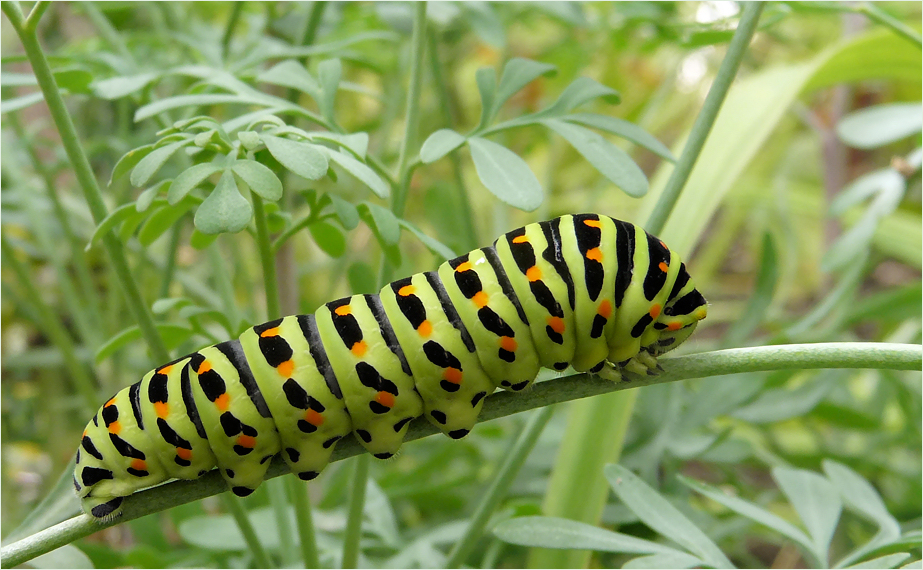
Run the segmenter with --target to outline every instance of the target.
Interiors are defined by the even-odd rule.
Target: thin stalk
[[[779,370],[851,369],[904,370],[918,374],[923,364],[923,346],[916,344],[882,343],[815,343],[730,349],[675,357],[664,356],[658,361],[664,371],[656,376],[638,376],[626,374],[621,382],[611,382],[590,374],[579,374],[538,383],[527,393],[500,392],[487,397],[478,422],[485,422],[544,406],[652,385],[703,377]],[[0,548],[0,566],[13,568],[37,556],[109,527],[227,491],[227,484],[216,469],[196,480],[172,482],[133,494],[124,503],[124,513],[120,518],[104,523],[97,522],[87,515],[80,515]],[[410,422],[405,442],[410,442],[442,432],[423,417]],[[367,453],[359,443],[351,438],[338,444],[331,458],[331,463]],[[266,480],[288,474],[290,470],[282,458],[277,455],[266,472]]]
[[[457,204],[456,210],[460,216],[465,235],[461,249],[472,250],[478,247],[477,238],[477,233],[474,222],[474,216],[463,178],[459,153],[450,153],[450,158],[455,185]],[[435,30],[430,29],[428,34],[429,44],[428,53],[433,80],[435,84],[444,126],[450,128],[455,124],[449,97],[449,88],[442,70],[443,66],[439,59],[438,46]]]
[[[43,331],[60,350],[65,365],[77,391],[84,398],[87,410],[94,410],[98,404],[98,396],[96,392],[96,384],[87,369],[85,363],[78,358],[73,340],[63,326],[53,311],[42,298],[40,294],[31,295],[32,306],[36,309]],[[34,293],[42,290],[33,281],[26,267],[18,258],[16,253],[8,242],[5,234],[0,234],[0,244],[3,260],[13,271],[23,290]]]
[[[165,267],[161,274],[161,280],[158,298],[165,298],[169,296],[169,290],[174,274],[176,266],[176,260],[180,237],[182,230],[182,226],[178,223],[173,225],[170,231],[170,240],[166,254]]]
[[[242,1],[237,1],[232,3],[232,9],[221,42],[222,52],[222,61],[226,61],[228,56],[231,39],[239,21],[244,2]]]
[[[282,316],[273,253],[263,201],[259,195],[251,193],[253,204],[257,243],[260,254],[266,298],[267,310],[267,319],[273,319]]]
[[[554,407],[548,406],[533,413],[517,439],[505,455],[504,461],[492,479],[490,486],[478,505],[463,536],[452,548],[445,563],[445,568],[460,568],[485,532],[487,523],[499,506],[536,442],[553,414]]]
[[[317,551],[310,498],[308,494],[308,484],[295,477],[287,477],[289,496],[291,497],[295,513],[301,553],[304,568],[319,568],[320,564]]]
[[[95,222],[99,225],[108,213],[102,194],[87,157],[82,147],[73,122],[58,88],[33,26],[25,27],[18,4],[7,0],[2,3],[2,8],[19,36],[45,100],[60,135],[66,151]],[[169,360],[169,354],[155,326],[153,317],[133,278],[121,243],[111,230],[102,240],[110,258],[118,280],[128,299],[128,305],[155,360],[165,362]],[[37,5],[33,11],[40,9]]]
[[[241,324],[241,318],[236,304],[232,278],[222,256],[217,240],[206,249],[218,295],[221,299],[220,308],[227,316],[234,330],[232,334],[239,333],[236,329]],[[184,288],[188,289],[190,284],[184,283]]]
[[[727,51],[694,124],[682,153],[645,227],[647,231],[654,235],[660,234],[681,192],[702,149],[732,82],[736,75],[756,28],[764,6],[764,2],[746,2],[738,26],[733,36]]]
[[[279,539],[279,552],[281,557],[282,567],[289,568],[293,566],[298,557],[292,535],[288,509],[289,504],[286,481],[282,480],[267,481],[267,486],[270,496],[270,502],[272,506]]]
[[[923,47],[923,37],[910,27],[896,19],[886,12],[874,5],[873,3],[865,2],[856,8],[856,12],[864,15],[870,19],[878,23],[891,28],[894,32],[915,44],[918,47]]]
[[[254,528],[249,519],[246,511],[237,497],[226,491],[221,494],[221,499],[225,507],[236,523],[244,539],[248,546],[249,551],[253,554],[255,566],[259,568],[272,568],[274,565],[258,538]]]
[[[350,484],[348,521],[344,536],[343,554],[341,568],[346,569],[357,568],[360,549],[360,544],[365,497],[370,461],[370,456],[367,452],[353,460],[353,472]]]
[[[128,62],[135,64],[135,60],[121,36],[111,23],[93,2],[83,2],[78,5],[84,12],[91,21],[106,43],[108,43],[118,54]]]

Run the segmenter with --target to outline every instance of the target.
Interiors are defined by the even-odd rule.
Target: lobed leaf
[[[542,188],[534,174],[524,160],[505,147],[481,137],[472,137],[467,140],[478,176],[482,183],[498,198],[505,203],[524,211],[532,211],[538,208],[543,199]]]
[[[199,207],[194,218],[195,227],[205,234],[234,233],[238,232],[245,228],[252,218],[253,210],[249,201],[240,194],[234,176],[230,170],[225,170],[214,189]]]
[[[268,150],[277,161],[290,171],[309,180],[316,180],[321,178],[326,174],[329,165],[325,153],[313,145],[306,143],[271,135],[263,134],[261,137]]]

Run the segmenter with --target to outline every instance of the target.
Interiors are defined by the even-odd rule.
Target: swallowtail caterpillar
[[[400,447],[409,422],[422,414],[452,439],[466,436],[476,422],[485,398],[498,387],[519,392],[530,385],[541,367],[590,371],[617,382],[621,370],[653,372],[657,357],[688,339],[708,309],[678,256],[638,226],[601,215],[570,215],[512,230],[488,246],[446,262],[435,271],[421,273],[386,284],[377,295],[357,295],[329,302],[310,315],[289,316],[249,328],[237,339],[211,346],[158,367],[108,400],[88,424],[77,452],[74,484],[86,513],[104,521],[120,516],[124,497],[172,478],[195,479],[217,466],[232,492],[245,497],[261,484],[271,458],[278,452],[301,479],[312,480],[326,466],[337,441],[351,432],[377,458],[390,458]]]

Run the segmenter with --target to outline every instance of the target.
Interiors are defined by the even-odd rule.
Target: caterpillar
[[[385,285],[377,295],[356,295],[326,303],[312,315],[289,316],[249,328],[239,338],[213,345],[158,367],[108,400],[87,425],[77,451],[74,484],[85,513],[105,522],[121,515],[123,499],[135,492],[173,478],[194,480],[217,466],[232,492],[244,497],[260,486],[271,458],[279,452],[298,478],[312,480],[326,466],[337,441],[351,433],[377,458],[390,458],[400,447],[409,421],[423,414],[450,438],[463,438],[473,428],[486,397],[497,388],[518,391],[528,388],[541,368],[586,370],[617,381],[622,370],[655,373],[656,357],[684,342],[706,315],[707,305],[678,256],[659,240],[633,224],[594,214],[568,215],[512,230],[488,246],[443,263],[437,270],[406,277]]]

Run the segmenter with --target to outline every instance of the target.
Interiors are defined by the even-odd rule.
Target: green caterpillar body
[[[377,458],[388,458],[400,448],[409,421],[423,414],[452,439],[464,437],[474,426],[486,396],[498,387],[519,392],[529,386],[541,367],[595,372],[617,380],[622,367],[655,367],[653,358],[683,343],[706,313],[707,306],[678,257],[659,240],[632,224],[593,214],[569,215],[513,230],[489,246],[443,263],[437,271],[417,274],[386,285],[377,295],[356,295],[327,303],[311,315],[289,316],[247,329],[239,338],[211,346],[153,370],[106,402],[87,426],[78,449],[74,483],[85,512],[100,520],[120,516],[124,497],[172,478],[195,479],[217,466],[235,495],[248,496],[262,481],[272,456],[281,452],[293,472],[306,481],[316,477],[328,462],[337,441],[351,432]]]

